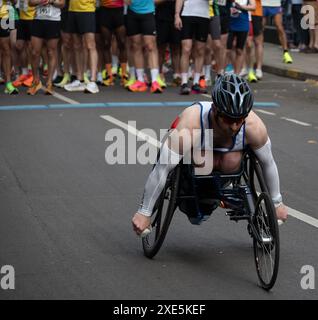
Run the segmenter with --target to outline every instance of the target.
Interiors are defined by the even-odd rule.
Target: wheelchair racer
[[[198,102],[187,108],[177,117],[172,126],[168,137],[161,146],[160,155],[147,180],[141,204],[137,212],[132,219],[133,228],[137,235],[143,235],[150,230],[151,218],[155,204],[165,185],[168,175],[178,164],[194,147],[202,137],[193,135],[191,140],[185,133],[194,131],[205,132],[204,129],[213,129],[213,148],[202,148],[205,153],[205,159],[209,159],[208,152],[212,153],[213,164],[204,166],[210,171],[204,174],[210,174],[214,170],[227,174],[234,173],[239,170],[242,158],[243,150],[248,146],[253,150],[260,161],[268,188],[276,210],[276,214],[279,224],[286,221],[288,214],[286,206],[282,203],[278,170],[271,151],[271,143],[264,122],[251,110],[254,102],[252,91],[244,79],[234,74],[226,74],[218,78],[212,92],[212,102]],[[195,157],[195,152],[191,155]]]

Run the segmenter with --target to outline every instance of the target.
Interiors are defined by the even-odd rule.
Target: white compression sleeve
[[[142,202],[137,212],[146,216],[151,216],[153,211],[154,206],[166,183],[169,172],[177,166],[182,158],[182,155],[179,154],[170,149],[167,145],[167,143],[164,143],[160,151],[160,156],[156,164],[150,174],[147,180],[144,191]]]
[[[280,191],[280,184],[278,170],[274,159],[272,154],[271,147],[271,142],[269,138],[268,139],[264,146],[254,151],[260,162],[262,166],[265,179],[269,189],[270,194],[272,198],[274,205],[276,206],[282,203],[282,197]]]

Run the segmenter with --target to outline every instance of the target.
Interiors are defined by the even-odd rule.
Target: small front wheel
[[[162,245],[166,235],[176,208],[176,200],[177,196],[180,177],[180,166],[177,166],[169,175],[167,179],[165,187],[160,195],[154,208],[154,212],[152,216],[152,220],[151,224],[152,228],[152,232],[143,238],[142,239],[143,248],[145,256],[149,258],[153,258],[158,252]]]
[[[262,287],[266,290],[270,290],[274,285],[277,277],[279,264],[279,252],[280,248],[279,241],[279,233],[275,210],[274,206],[271,199],[268,194],[263,192],[258,197],[255,207],[255,214],[252,218],[250,225],[253,237],[254,256],[258,277]]]

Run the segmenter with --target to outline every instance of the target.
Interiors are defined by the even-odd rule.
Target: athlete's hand
[[[179,14],[176,14],[175,17],[175,27],[177,30],[181,30],[183,26],[182,27],[182,22],[181,18]]]
[[[287,220],[288,216],[288,212],[287,207],[283,204],[279,205],[276,209],[276,213],[277,219],[283,221],[281,222],[285,222]]]
[[[132,219],[133,230],[135,231],[137,235],[141,235],[141,234],[144,230],[150,226],[151,222],[150,217],[148,217],[142,214],[138,213],[136,213]]]

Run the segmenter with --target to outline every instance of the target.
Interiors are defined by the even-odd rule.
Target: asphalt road
[[[160,129],[167,128],[183,107],[152,107],[150,102],[161,101],[175,102],[180,101],[209,100],[206,96],[179,97],[175,88],[168,88],[164,95],[139,94],[129,93],[118,87],[103,89],[99,95],[58,92],[76,103],[130,102],[136,105],[124,108],[70,108],[66,106],[51,110],[37,110],[37,105],[66,104],[65,100],[41,95],[29,97],[24,94],[12,97],[0,95],[0,110],[5,106],[33,105],[31,110],[9,110],[0,112],[0,266],[11,265],[15,268],[15,290],[0,290],[0,299],[171,299],[318,299],[318,228],[292,216],[280,229],[281,243],[281,259],[277,283],[271,292],[265,292],[259,287],[253,259],[252,242],[246,230],[246,222],[230,222],[221,209],[214,212],[210,219],[200,226],[192,226],[181,212],[176,213],[164,244],[157,256],[152,261],[144,257],[140,239],[132,232],[131,218],[138,206],[150,165],[133,164],[125,165],[109,165],[105,160],[105,152],[111,143],[104,140],[108,130],[120,127],[99,117],[107,114],[125,123],[135,120],[137,129],[152,128],[158,133]],[[266,74],[263,82],[253,85],[257,102],[275,102],[281,106],[274,108],[256,108],[257,112],[267,125],[281,178],[281,187],[285,202],[289,207],[317,219],[318,137],[318,88],[315,84],[295,81]],[[315,289],[304,290],[301,286],[302,277],[301,268],[308,264],[316,270]],[[149,102],[149,107],[140,107],[140,102]],[[127,148],[129,135],[124,130]]]

